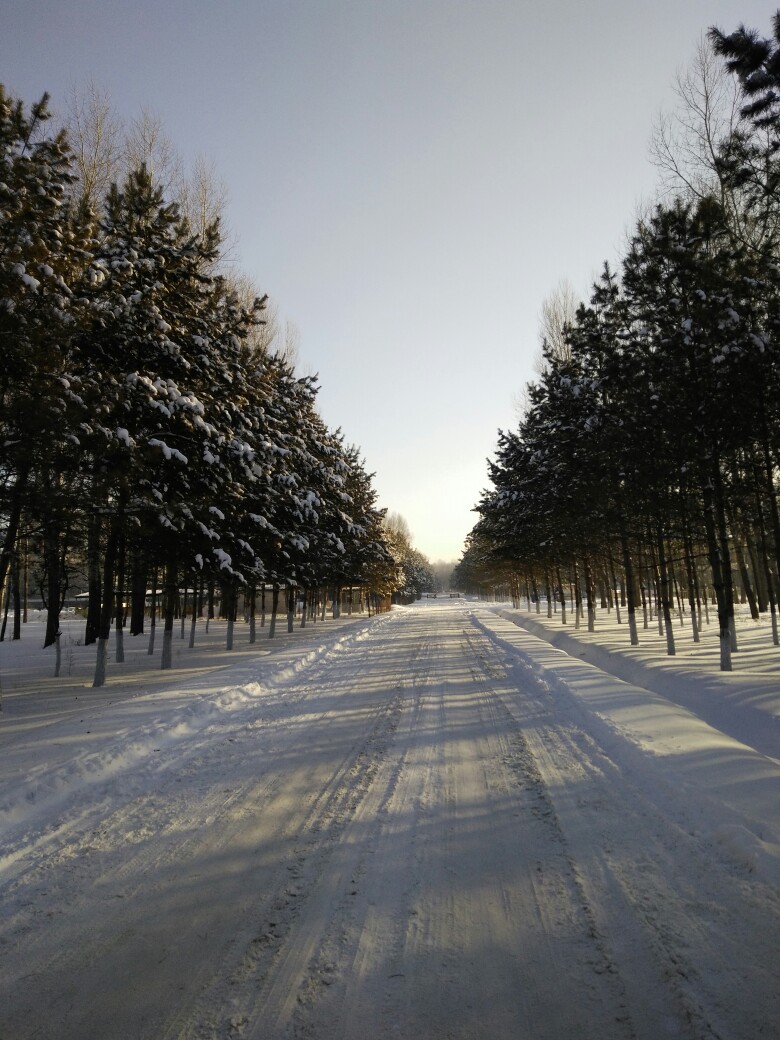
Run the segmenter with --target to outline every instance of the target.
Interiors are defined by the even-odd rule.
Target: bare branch
[[[109,95],[90,82],[82,93],[75,88],[71,90],[65,124],[74,159],[74,164],[78,179],[74,187],[74,193],[94,210],[99,210],[112,182],[119,180],[123,171],[124,131],[121,121],[113,111]]]

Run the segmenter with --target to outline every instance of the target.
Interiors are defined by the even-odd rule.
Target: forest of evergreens
[[[47,97],[29,108],[0,89],[0,589],[4,592],[3,632],[11,609],[13,638],[19,637],[20,599],[30,587],[41,595],[47,611],[46,645],[58,645],[61,607],[69,595],[88,589],[84,641],[97,643],[96,685],[103,684],[111,624],[116,628],[116,660],[121,661],[124,625],[136,636],[159,610],[164,621],[162,665],[171,666],[171,632],[186,589],[197,610],[212,610],[216,598],[231,625],[240,600],[254,639],[254,616],[270,595],[273,629],[278,597],[312,615],[327,595],[338,605],[342,586],[374,606],[395,594],[409,597],[429,587],[432,576],[424,558],[388,528],[360,452],[324,424],[316,409],[317,380],[299,376],[284,350],[275,350],[262,330],[267,317],[266,299],[248,298],[220,268],[220,220],[206,220],[196,228],[143,162],[132,166],[100,198],[83,162],[85,136],[82,130],[80,163],[65,130],[51,130]]]
[[[605,265],[589,300],[543,341],[539,379],[528,387],[527,406],[516,430],[501,431],[490,482],[478,505],[479,518],[455,577],[457,586],[474,590],[501,589],[561,603],[564,622],[567,596],[593,629],[597,601],[625,605],[631,644],[638,642],[637,614],[651,597],[665,623],[668,651],[674,653],[672,610],[685,602],[696,639],[712,601],[720,630],[721,668],[729,671],[735,642],[734,605],[738,597],[749,603],[754,618],[769,611],[776,644],[780,565],[780,519],[777,500],[780,445],[780,11],[770,41],[743,27],[728,35],[713,28],[696,70],[680,92],[686,110],[675,128],[663,127],[657,154],[669,178],[665,198],[638,220],[617,271]],[[736,102],[724,114],[715,110],[729,79]]]

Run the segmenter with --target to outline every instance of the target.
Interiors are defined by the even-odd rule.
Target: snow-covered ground
[[[234,651],[217,653],[225,631],[215,623],[192,650],[178,640],[175,672],[160,672],[142,644],[128,638],[127,662],[111,665],[107,687],[90,688],[94,648],[79,646],[80,624],[65,632],[62,679],[52,679],[53,653],[40,651],[42,624],[26,625],[21,642],[0,644],[3,709],[0,719],[0,1040],[203,1040],[307,1038],[523,1038],[529,1040],[751,1040],[780,1036],[780,656],[764,628],[742,618],[734,673],[719,675],[714,633],[696,647],[681,627],[678,656],[668,660],[656,632],[640,630],[641,648],[628,649],[626,628],[603,616],[594,635],[509,605],[438,599],[370,619],[342,617],[249,645],[240,627]]]

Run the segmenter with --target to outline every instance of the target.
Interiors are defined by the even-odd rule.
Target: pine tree
[[[72,177],[68,147],[64,134],[47,137],[44,129],[49,116],[47,95],[26,113],[21,102],[9,97],[0,85],[0,349],[0,507],[5,518],[5,536],[0,557],[0,589],[5,580],[34,474],[66,463],[68,441],[74,441],[82,404],[74,371],[74,334],[81,320],[77,287],[88,263],[89,229],[88,215],[74,213],[64,202]]]

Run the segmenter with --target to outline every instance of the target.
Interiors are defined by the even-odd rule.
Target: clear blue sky
[[[773,4],[727,0],[300,0],[22,0],[3,4],[0,81],[28,103],[48,89],[55,108],[90,81],[109,94],[119,115],[129,120],[145,108],[157,113],[185,162],[201,154],[214,162],[229,191],[228,221],[238,234],[237,260],[300,331],[301,368],[321,375],[321,414],[362,449],[384,506],[405,516],[418,547],[432,559],[459,557],[499,429],[515,425],[517,395],[533,374],[541,301],[566,277],[582,297],[604,260],[616,261],[639,203],[653,198],[656,175],[647,157],[654,115],[670,101],[673,76],[689,62],[702,32],[714,23],[730,31],[742,21],[768,33]]]

